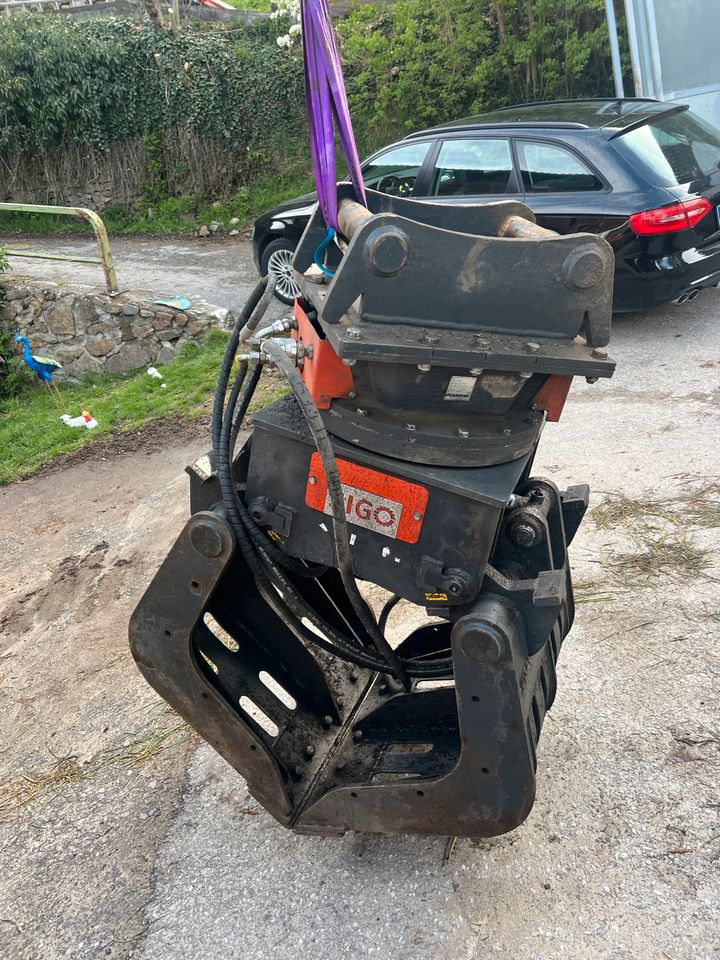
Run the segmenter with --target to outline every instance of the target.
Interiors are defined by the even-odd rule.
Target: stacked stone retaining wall
[[[5,277],[0,282],[0,330],[25,334],[29,339],[33,353],[52,357],[63,365],[57,378],[78,379],[92,372],[120,372],[170,361],[181,345],[202,336],[212,326],[225,327],[229,311],[194,298],[186,311],[155,303],[153,294],[143,291],[127,291],[112,297],[102,288]]]

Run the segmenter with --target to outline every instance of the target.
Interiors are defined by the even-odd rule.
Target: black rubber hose
[[[277,280],[276,276],[267,275],[256,284],[236,320],[224,354],[215,394],[211,425],[212,432],[213,454],[217,456],[222,426],[226,394],[232,367],[241,337],[248,338],[242,331],[246,327],[248,335],[255,330],[260,320],[264,315],[273,296]]]
[[[397,595],[392,595],[384,605],[378,620],[378,629],[384,634],[388,619],[390,614],[397,604],[401,601],[401,597]]]
[[[379,653],[386,661],[394,675],[409,689],[410,685],[407,673],[385,637],[380,631],[373,614],[360,592],[354,577],[348,529],[345,514],[345,499],[333,447],[319,411],[308,389],[293,363],[279,345],[267,340],[262,346],[263,351],[272,358],[287,380],[304,416],[323,464],[326,476],[333,523],[333,537],[338,569],[348,597],[362,625]]]
[[[219,447],[226,393],[232,366],[237,351],[241,329],[245,326],[262,297],[267,285],[267,278],[263,278],[254,288],[240,313],[236,318],[223,358],[215,392],[211,426],[213,453],[217,457]]]
[[[246,413],[260,375],[259,367],[255,369],[240,396],[245,372],[239,370],[225,417],[222,412],[234,352],[224,374],[225,381],[222,393],[223,403],[221,407],[221,436],[225,427],[225,444],[221,443],[216,467],[220,481],[227,515],[246,561],[266,602],[299,638],[349,662],[380,672],[388,672],[385,662],[374,657],[339,633],[312,610],[280,570],[276,569],[269,554],[270,550],[280,553],[253,523],[240,499],[232,476],[228,430],[236,434],[234,427],[240,424]],[[410,660],[406,665],[414,675],[430,678],[447,676],[452,667],[450,659],[416,664]],[[324,636],[318,636],[301,622],[306,617]],[[257,324],[264,311],[256,305],[252,318]],[[261,542],[250,543],[248,529],[253,537]],[[282,554],[283,561],[287,562],[290,558]],[[282,590],[283,598],[276,592]]]

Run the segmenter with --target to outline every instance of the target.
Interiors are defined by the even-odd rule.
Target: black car
[[[517,199],[531,207],[541,225],[562,233],[589,232],[605,235],[616,255],[615,310],[621,312],[694,299],[702,288],[720,284],[720,132],[682,105],[646,99],[599,99],[546,102],[513,106],[418,132],[374,154],[361,166],[366,186],[389,194],[451,204]],[[291,271],[292,254],[314,208],[316,194],[309,194],[278,206],[256,220],[252,235],[257,266],[263,275],[269,270],[278,274],[277,296],[289,304],[298,292]]]

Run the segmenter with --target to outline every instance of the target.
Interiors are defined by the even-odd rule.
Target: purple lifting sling
[[[310,138],[310,149],[320,208],[327,226],[335,231],[338,226],[337,179],[333,117],[336,122],[343,151],[357,199],[365,204],[366,198],[357,149],[354,137],[338,49],[327,0],[301,0],[301,8],[307,104]]]

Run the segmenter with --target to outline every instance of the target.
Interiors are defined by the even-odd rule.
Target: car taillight
[[[629,222],[630,227],[637,235],[651,235],[675,232],[693,227],[712,209],[712,205],[706,198],[697,198],[679,202],[654,209],[630,215]]]

